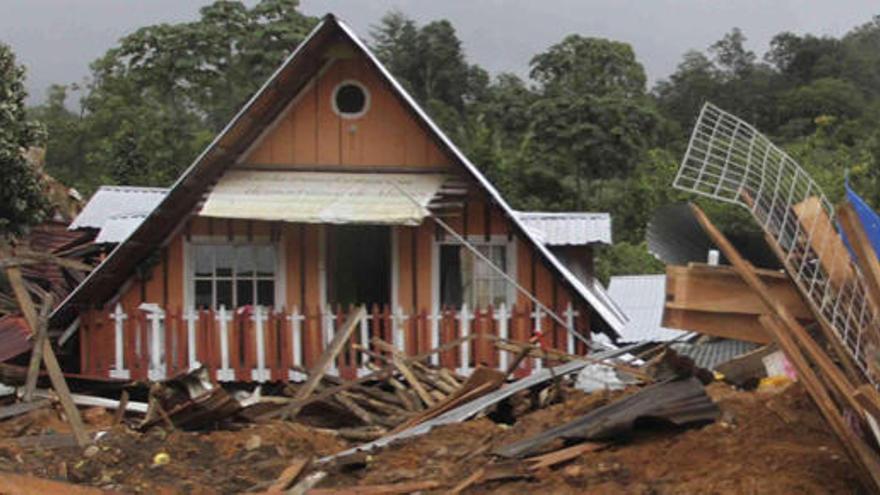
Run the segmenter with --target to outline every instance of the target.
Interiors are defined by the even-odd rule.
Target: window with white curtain
[[[441,244],[440,249],[440,307],[459,307],[465,303],[472,308],[484,308],[490,305],[497,307],[502,303],[510,304],[512,299],[509,284],[502,274],[465,247],[457,244]],[[507,243],[472,243],[474,247],[502,271],[509,275],[513,260],[509,260],[509,247]]]
[[[222,306],[233,308],[248,305],[273,306],[275,302],[277,255],[275,246],[271,244],[214,244],[200,243],[191,245],[191,256],[193,271],[191,279],[195,308],[218,308]]]

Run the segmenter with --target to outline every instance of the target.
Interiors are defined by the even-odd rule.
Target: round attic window
[[[356,118],[365,114],[369,106],[369,94],[366,88],[360,83],[356,81],[344,81],[334,88],[332,99],[333,111],[344,118]]]

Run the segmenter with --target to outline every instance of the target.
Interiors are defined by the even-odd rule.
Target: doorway
[[[373,304],[383,305],[390,304],[391,300],[390,288],[391,284],[390,262],[391,232],[389,226],[359,225],[329,225],[326,231],[327,302],[333,307],[340,305],[346,308],[350,305]]]

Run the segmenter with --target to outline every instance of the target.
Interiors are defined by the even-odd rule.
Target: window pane
[[[206,308],[211,307],[213,303],[212,298],[212,282],[209,280],[199,280],[195,282],[195,304],[197,308]]]
[[[215,272],[217,276],[231,276],[234,263],[234,246],[221,245],[223,246],[215,246]]]
[[[216,307],[224,306],[227,308],[233,308],[232,287],[232,282],[229,280],[216,280]]]
[[[274,281],[270,280],[259,280],[257,283],[257,300],[259,305],[266,306],[275,306],[275,292]]]
[[[256,268],[258,276],[273,276],[276,268],[275,254],[275,250],[273,246],[264,245],[260,246],[255,247]]]
[[[493,304],[497,306],[502,303],[507,301],[507,284],[505,280],[501,279],[497,279],[493,281]]]
[[[195,259],[195,275],[198,277],[210,277],[213,273],[213,246],[205,245],[193,245],[193,255]]]
[[[243,280],[239,279],[236,283],[237,306],[249,305],[253,304],[254,288],[253,280]]]
[[[491,258],[493,262],[497,267],[506,272],[507,271],[506,254],[506,246],[501,246],[497,245],[493,247],[493,252]],[[494,270],[493,271],[494,274],[499,275]]]
[[[238,276],[243,276],[252,277],[254,272],[256,263],[254,258],[255,250],[253,246],[235,246],[236,260],[236,272]]]

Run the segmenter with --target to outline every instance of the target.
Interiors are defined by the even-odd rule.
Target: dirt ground
[[[770,392],[738,392],[717,382],[706,389],[723,410],[720,422],[688,430],[655,429],[638,431],[628,439],[531,476],[485,482],[468,489],[465,493],[563,493],[703,494],[862,493],[855,470],[799,384]],[[350,446],[330,432],[296,424],[273,422],[259,425],[244,425],[235,431],[191,432],[166,432],[158,428],[142,435],[120,427],[110,430],[94,448],[22,449],[0,439],[0,470],[8,470],[130,493],[239,493],[252,489],[265,489],[295,457],[327,455]],[[571,393],[564,402],[526,415],[510,426],[483,418],[436,429],[430,433],[386,448],[367,457],[366,466],[337,465],[323,466],[330,474],[320,486],[392,483],[410,480],[438,480],[446,491],[479,468],[490,470],[510,461],[499,461],[488,453],[492,448],[520,439],[580,415],[612,399],[606,392],[590,395]],[[0,438],[66,431],[66,425],[50,408],[0,423]],[[112,417],[102,410],[93,410],[84,415],[92,428],[106,428]],[[167,463],[154,463],[158,454],[167,454]]]

